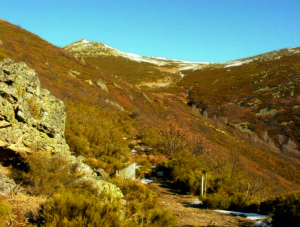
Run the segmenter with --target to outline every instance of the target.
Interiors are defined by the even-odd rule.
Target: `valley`
[[[103,207],[98,209],[108,209],[116,226],[144,225],[149,226],[251,226],[252,222],[240,217],[234,217],[210,211],[214,209],[233,209],[267,213],[277,216],[271,212],[288,198],[296,198],[295,207],[299,201],[300,179],[300,48],[288,48],[234,61],[218,63],[183,61],[141,56],[123,52],[98,42],[91,42],[84,39],[62,48],[57,47],[26,30],[2,20],[0,24],[0,62],[9,62],[10,58],[17,64],[23,61],[26,69],[17,73],[20,77],[30,69],[38,75],[42,89],[46,89],[64,104],[65,115],[61,114],[61,139],[58,143],[68,147],[70,154],[94,176],[108,183],[101,183],[107,187],[122,192],[125,202],[105,203],[104,195],[97,196],[92,186],[87,183],[70,182],[65,179],[77,179],[75,168],[58,172],[54,170],[60,161],[57,148],[48,148],[43,142],[55,137],[49,126],[41,126],[36,124],[50,113],[40,99],[32,97],[30,89],[10,88],[16,84],[13,79],[2,79],[12,75],[4,64],[1,69],[1,85],[0,98],[9,100],[7,94],[15,94],[21,104],[12,103],[16,116],[6,116],[4,109],[8,101],[4,101],[0,113],[0,130],[6,137],[2,136],[0,142],[0,164],[5,170],[1,176],[11,175],[20,189],[13,192],[28,198],[42,197],[47,199],[45,204],[58,203],[57,210],[66,205],[58,205],[62,194],[66,199],[76,195],[93,206],[92,201],[102,201]],[[164,171],[172,182],[176,192],[171,191],[158,183],[144,185],[137,181],[126,180],[115,177],[115,172],[133,163],[142,167],[135,172],[138,180],[150,175],[155,181],[157,172]],[[22,124],[32,125],[48,135],[41,143],[38,139],[21,143],[16,136],[9,137],[9,120],[14,117]],[[205,209],[185,206],[190,201],[200,197],[201,175],[208,175],[207,198],[201,198],[206,205]],[[36,184],[33,178],[44,179],[38,172],[32,172],[36,166],[45,170],[44,175],[55,173],[60,182],[51,182],[50,178],[45,177],[45,185],[57,185],[57,194]],[[11,204],[13,210],[8,219],[17,225],[14,215],[25,220],[29,207],[20,208],[17,202]],[[37,224],[40,220],[38,204],[44,203],[45,199],[37,199],[30,217]],[[13,157],[6,157],[14,148],[8,142],[25,146],[24,152]],[[50,155],[44,157],[46,162],[39,162],[38,152],[44,151]],[[99,216],[99,222],[109,223],[109,216]],[[12,193],[0,197],[9,204]],[[125,212],[125,220],[121,221],[120,209]],[[184,191],[192,192],[191,196],[179,195]],[[29,120],[22,120],[22,110]],[[46,213],[43,217],[51,217],[53,213]],[[132,154],[134,148],[140,148],[136,153]],[[43,211],[52,212],[50,208]],[[56,223],[49,219],[49,223]],[[150,168],[156,166],[156,170]]]

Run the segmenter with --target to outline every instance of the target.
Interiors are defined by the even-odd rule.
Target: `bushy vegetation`
[[[11,214],[12,207],[6,202],[1,198],[0,199],[0,227],[6,226],[5,225],[7,221],[8,216]]]
[[[13,178],[18,182],[22,182],[23,185],[27,187],[28,191],[29,192],[34,195],[52,195],[55,193],[62,191],[67,188],[72,188],[76,187],[76,181],[79,177],[78,172],[75,165],[66,160],[64,156],[56,155],[52,155],[45,152],[35,152],[28,156],[23,166],[23,169],[14,169],[13,174]]]
[[[200,194],[202,172],[204,168],[200,158],[195,157],[191,155],[185,155],[180,158],[162,162],[157,165],[158,171],[163,171],[165,176],[172,179],[176,187],[184,192],[191,192],[195,194]]]
[[[254,200],[248,195],[244,193],[238,192],[228,194],[224,192],[219,192],[221,193],[216,193],[203,198],[202,199],[203,205],[205,208],[214,209],[220,209],[237,211],[250,212],[258,212],[259,205],[259,201],[255,200]]]
[[[184,86],[193,87],[189,90],[188,103],[191,106],[196,106],[204,114],[210,118],[226,118],[229,124],[245,123],[249,129],[259,135],[266,131],[269,133],[270,138],[274,141],[276,146],[281,147],[276,138],[281,135],[292,140],[299,145],[300,138],[296,125],[299,125],[299,108],[292,108],[297,105],[296,97],[299,95],[299,81],[298,77],[299,71],[299,55],[288,54],[288,50],[281,50],[276,53],[283,56],[279,59],[270,59],[266,56],[260,56],[263,60],[254,60],[250,63],[244,64],[238,67],[232,67],[226,68],[222,64],[209,67],[204,69],[187,72],[187,75],[179,83],[180,86]],[[270,110],[276,110],[273,114]],[[296,152],[297,156],[299,151]]]
[[[268,201],[262,203],[260,207],[261,211],[262,212],[266,213],[270,213],[272,215],[273,223],[272,221],[273,226],[299,226],[300,224],[300,192],[296,191],[276,198],[272,200],[266,200]]]
[[[23,169],[14,169],[13,176],[17,182],[21,182],[30,194],[47,196],[50,198],[41,207],[39,215],[34,215],[33,222],[39,225],[46,226],[132,226],[136,225],[145,226],[172,226],[176,221],[172,214],[159,208],[159,203],[156,194],[140,183],[135,181],[129,181],[116,178],[112,182],[117,184],[123,192],[127,201],[125,205],[119,198],[112,197],[108,192],[102,192],[101,196],[92,184],[87,181],[82,180],[76,166],[67,161],[64,156],[47,154],[42,152],[35,152],[28,157],[23,165]],[[4,216],[9,210],[9,206],[3,206],[1,215]],[[98,161],[96,160],[97,165],[99,165]]]
[[[84,190],[69,189],[58,194],[54,194],[42,207],[39,221],[43,226],[60,227],[68,226],[72,227],[83,226],[126,226],[124,223],[124,218],[122,208],[122,203],[118,200],[114,199],[110,199],[108,195],[104,193],[100,195],[102,196],[91,194]]]
[[[176,222],[176,218],[168,211],[163,210],[159,208],[159,201],[155,192],[152,191],[147,187],[139,182],[127,180],[123,180],[116,178],[111,182],[116,184],[121,189],[125,196],[125,200],[127,201],[126,210],[126,217],[130,219],[135,225],[150,226],[173,226]]]

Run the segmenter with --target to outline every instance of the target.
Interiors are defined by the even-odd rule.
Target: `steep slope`
[[[155,102],[143,91],[131,85],[121,81],[105,71],[79,61],[69,52],[54,46],[35,35],[5,21],[0,21],[0,53],[1,59],[7,58],[11,58],[17,61],[23,61],[36,70],[40,78],[42,87],[50,90],[52,94],[61,99],[66,103],[67,118],[66,137],[72,151],[81,154],[86,154],[92,151],[97,150],[103,154],[112,145],[116,150],[120,149],[124,152],[127,142],[120,139],[124,136],[123,130],[127,133],[131,133],[131,124],[135,122],[134,118],[130,117],[133,112],[136,115],[144,116],[146,122],[150,111],[152,116],[151,121],[155,120],[157,115],[155,110],[158,108]],[[98,128],[107,128],[104,130],[98,130]],[[103,150],[104,142],[106,148]],[[112,133],[115,136],[108,136]]]
[[[296,149],[300,142],[299,125],[300,127],[300,110],[299,106],[300,102],[300,48],[289,48],[268,53],[245,59],[225,63],[215,64],[201,70],[191,71],[177,84],[186,87],[189,91],[189,105],[196,105],[204,113],[210,117],[214,117],[221,120],[226,118],[226,122],[245,132],[252,133],[256,133],[266,141],[271,141],[269,137],[271,137],[275,144],[284,152],[299,156],[299,152]]]

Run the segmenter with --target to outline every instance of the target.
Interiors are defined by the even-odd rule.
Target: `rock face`
[[[40,88],[40,82],[35,71],[27,67],[26,63],[15,63],[11,60],[6,60],[0,64],[0,161],[5,161],[14,157],[24,156],[38,149],[41,151],[65,153],[69,153],[69,148],[65,141],[64,136],[65,122],[66,116],[64,108],[64,103],[60,100],[51,95],[49,91]]]
[[[0,175],[0,195],[8,195],[16,186],[16,185],[13,179],[11,179],[3,175]]]
[[[40,82],[36,72],[28,67],[25,63],[17,63],[7,58],[4,62],[0,62],[0,163],[13,164],[21,160],[31,153],[37,151],[53,153],[62,156],[67,160],[77,165],[83,180],[92,181],[94,185],[98,188],[99,193],[105,190],[110,191],[114,197],[122,197],[123,195],[120,189],[113,184],[100,180],[96,173],[87,165],[82,162],[82,158],[72,156],[66,143],[64,136],[66,116],[64,104],[62,101],[51,95],[48,90],[40,88]]]

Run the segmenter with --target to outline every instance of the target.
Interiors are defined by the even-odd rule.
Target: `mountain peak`
[[[91,42],[86,39],[82,39],[65,47],[65,49],[75,52],[76,55],[85,57],[87,56],[91,57],[104,56],[108,56],[121,57],[137,62],[141,62],[153,64],[159,66],[163,66],[167,65],[174,64],[178,65],[178,67],[184,69],[182,70],[193,68],[197,68],[202,65],[211,64],[208,62],[193,62],[185,61],[174,59],[169,59],[161,57],[149,57],[141,56],[136,54],[124,52],[109,46],[100,42],[93,41]]]

